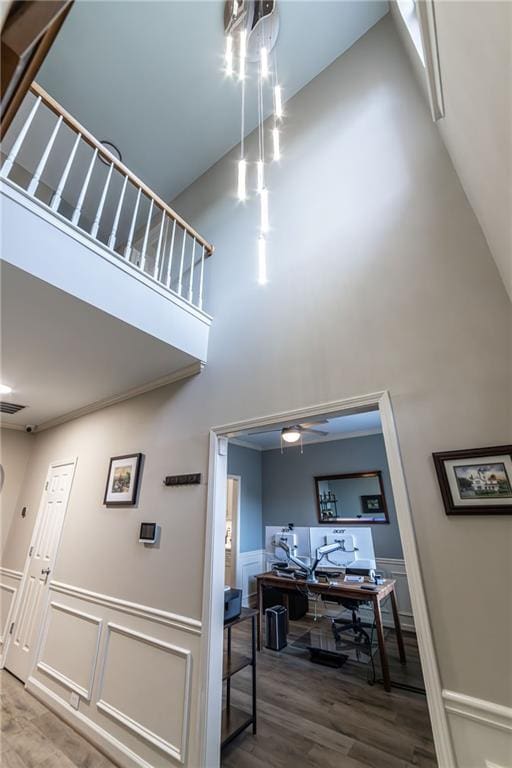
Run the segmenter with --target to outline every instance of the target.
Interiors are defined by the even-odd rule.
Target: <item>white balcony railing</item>
[[[101,244],[127,263],[197,308],[203,309],[205,259],[213,253],[213,247],[39,86],[34,83],[5,138],[2,149],[3,161],[0,176],[17,186]]]

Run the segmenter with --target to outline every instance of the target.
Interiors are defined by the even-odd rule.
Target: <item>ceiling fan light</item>
[[[301,437],[301,432],[298,428],[294,427],[290,427],[288,428],[283,428],[281,434],[284,441],[288,443],[295,443],[299,441]]]

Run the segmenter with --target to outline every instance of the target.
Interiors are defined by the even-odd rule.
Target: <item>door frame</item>
[[[233,511],[233,523],[232,548],[231,552],[232,558],[232,572],[234,575],[235,587],[241,588],[241,575],[239,569],[240,539],[240,516],[241,494],[241,485],[242,479],[240,475],[229,473],[227,475],[227,480],[230,479],[237,481],[237,500],[236,507]]]
[[[390,393],[386,390],[378,392],[211,428],[210,442],[202,624],[203,640],[200,667],[199,733],[201,742],[201,765],[213,768],[219,765],[222,698],[223,604],[219,597],[223,590],[224,568],[224,538],[228,439],[245,430],[282,424],[287,422],[298,423],[318,417],[336,417],[348,412],[378,409],[381,415],[382,429],[412,605],[436,753],[440,768],[456,768],[446,711],[443,703],[441,682],[429,618],[408,493]]]
[[[44,482],[37,513],[32,532],[23,570],[23,574],[17,594],[10,624],[16,623],[18,616],[28,576],[32,550],[42,521],[48,489],[49,480],[52,470],[60,466],[67,465],[72,466],[69,490],[58,538],[55,556],[55,563],[58,556],[64,524],[69,504],[76,468],[78,457],[73,457],[68,459],[52,461],[49,465]],[[34,643],[33,655],[29,673],[27,677],[26,685],[36,663],[40,637],[43,629],[46,611],[43,611],[40,625],[37,631],[37,637]],[[7,639],[7,643],[3,654],[1,668],[5,667],[8,657],[12,636],[9,632]],[[45,586],[47,594],[51,583],[51,578]]]

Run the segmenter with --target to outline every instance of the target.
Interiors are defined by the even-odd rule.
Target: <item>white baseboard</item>
[[[509,768],[512,764],[512,708],[457,692],[443,689],[442,695],[445,709],[448,715],[457,762],[460,768]]]
[[[154,768],[151,764],[142,758],[92,720],[79,711],[75,710],[65,701],[33,677],[29,677],[26,686],[27,690],[91,743],[113,761],[128,768]]]

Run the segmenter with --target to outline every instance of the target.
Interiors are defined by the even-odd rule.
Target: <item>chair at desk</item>
[[[321,594],[323,601],[334,602],[341,606],[346,610],[351,610],[352,620],[348,621],[339,617],[330,617],[333,634],[337,644],[341,639],[341,632],[353,631],[355,642],[360,644],[364,639],[369,647],[371,647],[371,637],[364,627],[358,612],[362,605],[369,605],[368,601],[363,601],[347,598],[333,600],[332,595],[326,594]]]

